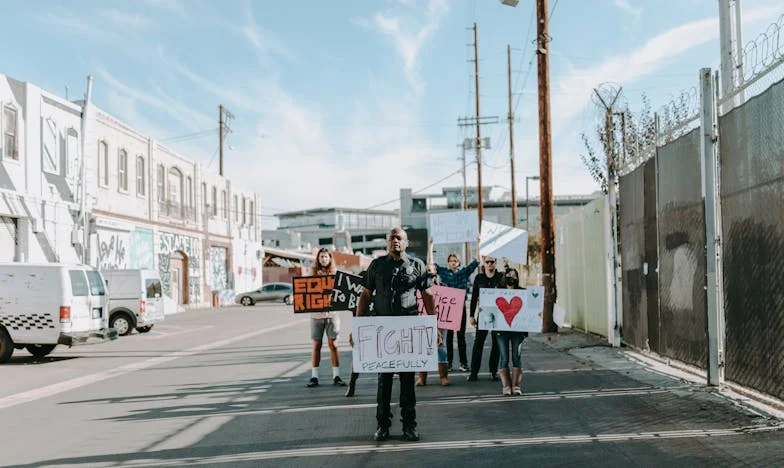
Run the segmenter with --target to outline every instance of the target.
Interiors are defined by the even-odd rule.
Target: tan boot
[[[427,373],[428,372],[419,372],[417,376],[417,379],[415,385],[420,387],[426,385]]]
[[[521,387],[522,373],[522,368],[512,368],[511,380],[512,386],[512,394],[518,396],[522,395]]]
[[[507,396],[512,395],[511,383],[509,371],[508,369],[503,369],[498,372],[502,382],[502,395]]]
[[[450,384],[448,380],[448,363],[439,363],[438,365],[440,380],[440,385],[442,386],[446,386],[450,385]]]

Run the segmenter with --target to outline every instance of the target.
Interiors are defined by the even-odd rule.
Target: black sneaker
[[[408,441],[419,441],[420,437],[416,429],[414,428],[404,428],[403,431],[403,437]]]
[[[319,382],[318,378],[314,377],[312,377],[309,382],[306,386],[309,388],[313,388],[319,386]]]
[[[333,385],[338,386],[346,386],[346,384],[339,376],[335,376],[333,380]]]
[[[379,426],[375,432],[372,438],[376,441],[384,441],[388,440],[390,433],[389,435],[389,430],[388,428],[384,428]]]
[[[499,381],[499,377],[497,373],[491,371],[490,376],[491,381]]]
[[[477,375],[473,374],[469,374],[468,378],[467,376],[467,381],[472,382],[474,382],[478,380],[478,379]]]

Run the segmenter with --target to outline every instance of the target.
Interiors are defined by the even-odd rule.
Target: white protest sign
[[[544,306],[544,289],[541,285],[524,289],[480,289],[479,304],[480,309],[478,323],[478,329],[501,331],[542,332],[542,317]]]
[[[480,238],[480,254],[484,256],[489,256],[497,259],[506,258],[511,262],[519,264],[526,264],[526,254],[528,246],[528,233],[524,230],[488,221],[482,221],[482,232]]]
[[[365,316],[352,318],[352,334],[354,342],[353,353],[353,371],[360,373],[384,373],[434,371],[438,369],[437,342],[437,322],[435,316]]]
[[[475,242],[478,237],[478,217],[476,210],[462,211],[438,213],[428,214],[429,234],[432,238],[434,244],[447,244],[452,243]]]

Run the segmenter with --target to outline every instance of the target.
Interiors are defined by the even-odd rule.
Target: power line
[[[419,193],[447,180],[455,175],[462,173],[462,168],[454,172],[449,174],[441,179],[427,186],[412,192],[413,194]],[[365,208],[366,210],[372,209],[400,201],[400,196],[398,198],[381,203]],[[476,164],[472,162],[471,164]]]

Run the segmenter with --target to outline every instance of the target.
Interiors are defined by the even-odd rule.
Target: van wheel
[[[38,358],[45,357],[53,351],[56,346],[51,344],[47,345],[35,344],[30,345],[26,345],[26,349],[34,356]]]
[[[153,325],[149,325],[151,326],[138,327],[136,330],[140,333],[146,333],[150,331],[153,327]]]
[[[110,321],[110,327],[116,329],[118,336],[127,336],[132,330],[131,320],[126,314],[122,313],[118,313],[113,316]]]
[[[247,296],[243,296],[245,297],[242,297],[240,303],[244,306],[251,306],[255,303],[254,302],[251,297]]]
[[[292,305],[293,301],[292,297],[293,296],[289,295],[284,298],[284,303],[287,305]]]
[[[4,363],[8,361],[11,357],[13,353],[14,349],[14,344],[12,340],[4,328],[0,326],[0,363]]]

